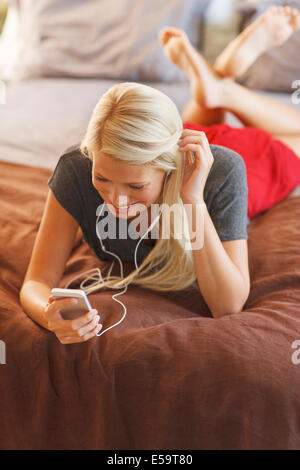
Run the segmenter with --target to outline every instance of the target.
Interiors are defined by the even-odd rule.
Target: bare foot
[[[165,54],[171,61],[185,72],[190,80],[191,86],[191,91],[194,99],[201,105],[208,108],[217,108],[219,105],[219,97],[221,93],[222,83],[223,77],[217,72],[214,69],[204,57],[193,47],[184,31],[171,27],[165,27],[159,34],[159,39],[164,48]]]
[[[300,29],[300,12],[296,9],[287,6],[283,7],[278,7],[274,6],[269,8],[258,18],[252,23],[236,38],[232,41],[218,57],[215,62],[214,67],[218,72],[224,76],[231,77],[237,77],[243,74],[259,56],[268,50],[279,46],[286,42],[292,34]]]

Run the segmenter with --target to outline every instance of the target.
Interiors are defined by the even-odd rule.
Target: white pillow
[[[19,0],[20,8],[20,20],[21,48],[11,70],[11,76],[16,80],[39,77],[68,77],[107,78],[138,81],[161,81],[166,82],[187,80],[185,74],[167,60],[158,41],[158,33],[163,26],[170,25],[184,29],[195,46],[199,47],[201,35],[201,20],[209,0],[35,0]]]

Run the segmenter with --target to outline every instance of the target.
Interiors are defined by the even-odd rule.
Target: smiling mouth
[[[136,204],[138,204],[136,203],[138,202],[134,203],[128,206],[118,207],[111,203],[108,204],[110,204],[118,211],[123,211],[127,210],[132,206]]]

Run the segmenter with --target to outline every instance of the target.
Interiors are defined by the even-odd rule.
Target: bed
[[[0,440],[2,449],[269,449],[298,449],[300,444],[299,366],[292,346],[300,337],[299,307],[300,303],[300,253],[299,248],[300,226],[300,197],[287,198],[253,220],[248,228],[251,292],[242,313],[213,320],[197,288],[163,295],[132,286],[120,299],[127,305],[127,315],[121,324],[101,336],[81,344],[61,345],[53,334],[33,322],[24,312],[19,302],[19,293],[40,221],[47,192],[47,180],[51,171],[33,166],[0,162],[1,211],[1,229],[0,322],[1,340],[6,344],[6,363],[1,365],[0,396]],[[59,287],[81,272],[96,267],[105,268],[78,234]],[[101,314],[104,326],[112,325],[124,315],[121,306],[112,300],[110,290],[89,295],[90,302]],[[125,263],[125,273],[134,267],[130,263]]]
[[[68,147],[78,142],[83,134],[92,110],[102,93],[116,81],[95,79],[39,78],[6,85],[6,105],[0,107],[0,224],[0,339],[2,344],[0,359],[0,449],[100,449],[104,450],[141,449],[300,449],[300,256],[300,193],[298,187],[286,198],[253,219],[248,227],[248,238],[251,292],[242,312],[218,319],[212,317],[196,285],[183,291],[164,294],[131,285],[121,299],[127,306],[127,314],[122,323],[108,332],[85,343],[61,345],[55,335],[36,324],[24,312],[19,301],[19,294],[40,222],[48,190],[47,182],[60,155]],[[95,267],[106,269],[111,265],[99,260],[83,240],[80,228],[59,287],[63,287],[77,274]],[[104,328],[114,323],[124,314],[121,306],[112,300],[112,290],[104,290],[89,296],[90,303],[101,313]],[[175,83],[170,84],[156,83],[151,84],[169,95],[181,111],[189,95],[188,83]],[[228,112],[226,123],[239,126],[243,125]],[[277,98],[289,102],[291,96],[278,93]],[[125,274],[133,269],[133,263],[124,263]],[[119,273],[116,265],[112,274]]]

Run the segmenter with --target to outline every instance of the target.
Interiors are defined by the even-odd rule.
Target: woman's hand
[[[89,311],[85,314],[73,320],[67,320],[62,318],[60,311],[61,309],[75,305],[74,299],[77,303],[77,299],[71,298],[60,299],[54,300],[45,307],[45,316],[48,322],[48,327],[50,331],[54,332],[58,339],[63,344],[68,344],[82,342],[86,341],[95,336],[102,328],[102,324],[98,324],[100,317],[97,313],[97,310],[93,309]]]
[[[209,143],[204,132],[186,129],[182,133],[181,139],[179,141],[179,150],[182,152],[194,152],[195,158],[194,164],[186,157],[185,162],[185,168],[180,195],[183,203],[204,203],[204,189],[208,175],[213,164],[214,158],[210,149]]]

